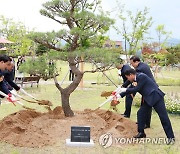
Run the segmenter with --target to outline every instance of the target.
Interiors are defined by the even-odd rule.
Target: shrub
[[[58,75],[55,62],[52,62],[54,61],[48,59],[43,56],[33,59],[30,59],[26,61],[26,62],[21,65],[20,66],[19,71],[22,72],[27,73],[31,75],[39,76],[45,80],[47,80],[54,77],[54,75]]]
[[[173,114],[179,114],[180,116],[180,102],[176,99],[172,99],[168,97],[165,97],[165,103],[167,112]],[[135,106],[139,108],[141,105],[141,96],[135,96],[133,101],[134,105]]]
[[[165,103],[167,112],[174,114],[180,114],[180,103],[177,99],[173,99],[165,97]]]
[[[141,96],[136,94],[136,95],[133,100],[134,107],[135,106],[139,108],[141,105]]]

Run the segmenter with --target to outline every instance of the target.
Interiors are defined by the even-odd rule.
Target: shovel
[[[98,106],[99,107],[94,110],[93,111],[93,112],[98,110],[104,105],[108,102],[113,100],[114,96],[110,96],[109,98]]]
[[[32,98],[32,99],[34,99],[35,101],[30,101],[30,100],[27,100],[21,97],[20,98],[28,102],[30,102],[30,103],[38,103],[39,105],[48,105],[48,106],[52,106],[52,103],[50,101],[47,100],[39,100],[30,94],[26,92],[24,89],[21,88],[20,91],[26,95]],[[19,97],[19,96],[18,96]],[[36,102],[35,102],[36,101]]]
[[[109,96],[107,100],[102,103],[95,109],[87,113],[89,113],[94,112],[98,110],[104,105],[108,102],[112,101],[115,96],[118,97],[116,95],[120,93],[125,91],[125,88],[118,87],[117,89],[113,91],[111,95]]]
[[[36,103],[40,105],[45,105],[52,106],[52,103],[48,101],[42,100],[34,101],[28,100],[24,98],[16,93],[15,94],[12,90],[11,92],[12,94],[21,99],[28,102],[32,103]],[[31,96],[33,97],[32,94]],[[30,94],[29,93],[29,95],[30,95]]]
[[[26,109],[34,110],[36,110],[28,107],[27,107],[22,103],[18,100],[16,101],[15,102],[16,102],[22,106],[22,107]],[[9,96],[1,91],[0,90],[0,95],[5,96],[3,97],[9,98]],[[12,102],[15,107],[16,105],[14,103],[14,102]]]
[[[32,98],[37,101],[40,101],[37,99],[33,96],[25,91],[24,89],[20,88],[20,91],[26,95]]]

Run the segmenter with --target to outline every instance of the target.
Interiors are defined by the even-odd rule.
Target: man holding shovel
[[[4,81],[4,77],[2,71],[5,71],[3,70],[7,69],[7,67],[11,65],[11,60],[8,56],[4,55],[0,55],[0,79],[1,77],[0,84],[0,91],[1,91],[7,95],[7,97],[8,101],[12,102],[14,105],[15,100],[16,101],[15,97],[13,97],[6,84]],[[5,96],[1,95],[0,97],[2,98]]]
[[[14,73],[13,75],[14,64],[12,60],[10,64],[10,65],[7,66],[5,71],[3,71],[4,79],[6,84],[8,88],[11,92],[12,93],[15,95],[16,95],[16,92],[15,93],[13,89],[17,90],[16,91],[20,91],[24,94],[34,99],[35,99],[32,95],[28,94],[25,90],[21,88],[13,81],[13,79]]]
[[[5,71],[3,71],[4,78],[7,83],[8,88],[9,90],[13,90],[13,88],[17,91],[21,90],[20,89],[20,87],[13,81],[14,79],[14,74],[13,70],[14,68],[14,64],[12,60],[11,63],[7,68]]]
[[[132,56],[130,59],[130,62],[132,66],[133,66],[137,73],[143,73],[147,75],[148,77],[152,79],[152,81],[156,83],[156,82],[151,71],[149,66],[145,63],[141,62],[140,58],[136,56]],[[152,109],[150,109],[147,117],[146,122],[145,128],[150,128],[151,118],[152,113]],[[141,101],[141,105],[143,105],[144,101],[145,101],[142,96]]]
[[[128,94],[134,93],[135,92],[139,92],[142,96],[144,100],[145,100],[143,104],[140,108],[137,114],[138,120],[138,134],[135,136],[133,137],[138,138],[145,138],[146,136],[144,129],[147,117],[149,112],[152,108],[153,107],[157,113],[160,119],[162,125],[164,129],[166,135],[168,139],[168,144],[175,141],[175,137],[173,131],[166,109],[164,101],[164,95],[165,95],[159,88],[155,82],[149,77],[145,74],[143,73],[139,73],[138,75],[134,69],[130,69],[125,72],[125,74],[127,78],[130,82],[137,82],[137,86],[133,88],[124,88],[124,92],[122,92],[120,93],[121,97],[123,97]]]
[[[125,100],[125,109],[124,114],[121,115],[125,116],[123,117],[130,118],[131,112],[131,108],[133,100],[133,98],[135,94],[128,94],[130,95],[126,95]],[[121,64],[120,64],[115,67],[119,70],[120,70],[121,75],[120,73],[119,76],[121,76],[123,80],[123,85],[127,80],[127,79],[124,73],[126,72],[124,71],[131,69],[131,67],[127,64],[123,64],[125,65]],[[132,85],[133,84],[129,85],[132,86]]]

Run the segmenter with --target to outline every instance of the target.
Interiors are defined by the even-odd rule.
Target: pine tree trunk
[[[69,83],[71,84],[67,87],[63,89],[58,83],[56,79],[57,78],[54,78],[55,84],[59,91],[60,91],[61,95],[62,106],[65,116],[69,117],[74,116],[74,114],[72,110],[71,109],[69,99],[71,94],[78,86],[83,76],[83,72],[80,72],[80,71],[75,65],[73,62],[75,61],[70,58],[69,59],[70,65],[69,65],[72,71],[75,75],[75,77],[72,83]]]
[[[65,116],[69,117],[74,116],[73,110],[72,112],[69,102],[70,93],[69,95],[66,90],[61,90],[61,96],[62,106]]]

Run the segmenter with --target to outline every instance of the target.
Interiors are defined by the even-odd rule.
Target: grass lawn
[[[159,85],[176,85],[180,86],[180,71],[176,69],[172,71],[167,69],[166,70],[162,70],[157,74],[158,78],[156,78],[156,82],[157,81]],[[87,81],[99,83],[107,83],[112,84],[101,72],[98,72],[94,73],[85,73],[83,78],[85,82],[86,81]],[[58,61],[57,64],[57,68],[60,68],[61,66],[60,76],[57,78],[60,80],[62,80],[65,76],[67,73],[69,69],[68,63],[63,61]],[[108,77],[114,82],[117,84],[121,83],[122,81],[123,80],[119,80],[118,76],[118,72],[116,68],[110,70],[105,72]],[[91,69],[94,68],[95,70],[95,66],[93,67],[94,66],[93,65],[89,63],[85,63],[84,65],[84,69],[85,71],[89,70],[93,70]],[[65,81],[68,80],[68,75],[66,79]]]
[[[11,154],[52,154],[67,154],[71,153],[78,154],[83,154],[85,150],[87,153],[91,154],[98,153],[96,154],[106,153],[110,154],[129,153],[138,153],[136,154],[143,153],[175,153],[177,154],[180,150],[180,128],[179,126],[180,116],[174,115],[169,114],[170,119],[175,133],[176,139],[176,143],[173,145],[163,145],[149,144],[151,143],[146,144],[124,145],[120,147],[112,147],[105,149],[98,144],[100,143],[96,143],[94,147],[90,148],[76,147],[72,148],[65,145],[65,142],[60,139],[58,143],[54,145],[41,148],[34,148],[16,147],[12,145],[5,143],[0,143],[0,154],[10,153]],[[82,110],[88,108],[95,109],[99,104],[105,100],[104,98],[100,97],[101,92],[105,90],[108,91],[114,89],[114,86],[96,85],[86,84],[83,90],[79,88],[75,90],[75,91],[72,95],[70,100],[72,109],[75,110]],[[40,85],[40,88],[26,86],[26,90],[34,94],[34,96],[40,99],[47,99],[53,102],[54,107],[58,106],[61,102],[59,92],[54,85]],[[165,137],[165,134],[160,123],[160,120],[154,110],[153,112],[151,129],[146,130],[147,137]],[[22,109],[22,107],[18,105],[15,107],[11,104],[6,105],[2,105],[1,108],[0,117],[1,119],[9,114]],[[39,111],[46,111],[42,106],[26,103],[24,102],[27,106],[35,108]],[[134,106],[132,108],[131,120],[136,121],[136,113],[138,108]],[[121,102],[118,108],[121,114],[124,110],[124,103],[122,98]],[[104,110],[109,108],[109,103],[102,107]],[[170,89],[163,87],[164,91],[168,90]],[[180,90],[180,87],[176,87],[176,90]]]
[[[60,139],[58,143],[52,146],[48,146],[41,148],[34,148],[16,147],[12,145],[5,143],[0,143],[0,154],[71,154],[69,153],[78,154],[85,154],[83,153],[92,154],[99,154],[103,153],[108,154],[115,154],[126,153],[141,154],[158,153],[165,154],[169,153],[176,154],[180,153],[180,128],[179,124],[180,120],[180,115],[175,115],[169,114],[170,119],[175,133],[176,139],[176,143],[173,145],[169,145],[145,144],[135,144],[123,145],[119,147],[112,147],[105,149],[98,144],[100,143],[95,143],[95,146],[91,148],[75,147],[66,147],[65,142]],[[100,97],[101,91],[108,91],[113,90],[116,88],[111,84],[107,86],[103,84],[98,84],[92,85],[91,82],[102,83],[106,82],[111,83],[100,73],[96,73],[92,74],[88,73],[84,75],[84,89],[78,88],[72,93],[70,98],[71,106],[73,110],[83,110],[86,108],[96,109],[95,108],[106,99]],[[40,99],[47,99],[53,102],[53,107],[61,105],[61,101],[60,94],[56,87],[50,82],[40,85],[38,89],[34,85],[32,89],[28,85],[24,88],[36,97]],[[146,130],[147,137],[166,137],[159,119],[157,115],[153,110],[151,128]],[[0,105],[0,119],[12,113],[24,109],[18,104],[15,108],[11,103],[6,105]],[[160,73],[160,80],[164,80],[165,76],[176,80],[180,80],[180,71],[175,71],[171,72],[165,71],[163,73],[163,77]],[[59,61],[58,64],[61,68],[60,76],[58,78],[59,82],[64,78],[69,69],[67,62]],[[164,86],[160,88],[168,94],[174,92],[179,94],[180,90],[180,86]],[[120,82],[117,75],[117,69],[114,69],[105,73],[117,84]],[[41,106],[23,102],[29,107],[35,108],[42,112],[46,110]],[[133,105],[132,110],[131,119],[136,122],[136,115],[138,108]],[[118,105],[119,112],[122,113],[124,112],[124,99],[121,99],[121,103]],[[87,63],[84,66],[84,70],[90,70],[92,67],[92,65]],[[67,86],[68,76],[63,84],[63,87]],[[109,109],[109,103],[102,107],[104,109]],[[69,138],[70,134],[66,137]]]

